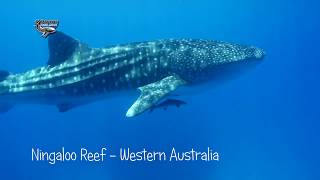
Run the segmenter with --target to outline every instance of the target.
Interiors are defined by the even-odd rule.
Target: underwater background
[[[8,113],[0,115],[0,179],[46,179],[50,180],[67,179],[205,179],[231,180],[236,179],[284,179],[315,180],[320,179],[320,171],[319,92],[320,88],[319,77],[320,54],[319,47],[319,8],[320,2],[299,0],[238,0],[142,0],[38,1],[34,0],[26,1],[11,0],[1,2],[0,11],[0,69],[16,73],[45,65],[48,58],[47,41],[34,29],[34,20],[39,19],[57,19],[61,22],[57,29],[94,47],[99,47],[132,42],[171,38],[187,38],[220,40],[257,46],[265,49],[267,55],[260,65],[232,80],[212,87],[208,85],[197,89],[195,93],[183,98],[188,104],[178,109],[173,107],[166,111],[158,110],[130,119],[125,118],[125,113],[139,95],[107,99],[74,109],[66,113],[59,113],[55,106],[31,105],[18,105]],[[181,151],[186,151],[193,147],[204,151],[209,146],[220,153],[220,162],[136,162],[132,163],[114,160],[99,163],[68,162],[51,165],[46,162],[31,162],[31,148],[37,147],[50,151],[59,151],[63,145],[68,151],[76,151],[82,147],[95,151],[105,146],[116,152],[121,147],[130,147],[136,150],[143,149],[168,151],[173,147]]]

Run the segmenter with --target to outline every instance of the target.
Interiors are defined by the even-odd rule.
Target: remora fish
[[[162,102],[158,104],[154,105],[150,107],[150,112],[151,112],[156,109],[163,108],[165,110],[170,106],[174,106],[179,107],[183,105],[188,104],[184,101],[175,99],[167,99]]]
[[[20,103],[36,103],[53,105],[57,106],[60,112],[64,112],[81,105],[87,104],[96,100],[101,99],[114,92],[123,92],[127,90],[139,89],[142,93],[129,109],[126,114],[127,117],[132,117],[144,112],[181,86],[189,86],[210,81],[217,81],[224,78],[245,67],[260,61],[265,56],[265,52],[260,48],[217,41],[205,40],[181,39],[171,39],[137,43],[133,43],[104,48],[91,48],[77,40],[70,37],[61,32],[57,32],[48,37],[49,55],[47,66],[38,68],[19,74],[11,74],[4,71],[0,71],[0,111],[6,112],[14,105]]]

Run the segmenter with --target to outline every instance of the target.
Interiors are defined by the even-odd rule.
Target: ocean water
[[[217,179],[221,180],[244,179],[284,179],[315,180],[320,179],[319,84],[319,62],[320,58],[319,47],[319,2],[311,0],[306,1],[298,0],[243,0],[239,1],[223,0],[137,0],[45,1],[24,1],[12,0],[2,2],[0,8],[0,53],[0,69],[16,73],[25,71],[46,64],[48,57],[47,41],[34,29],[34,20],[39,19],[58,19],[60,23],[58,30],[66,33],[94,47],[100,47],[123,43],[170,38],[199,38],[225,41],[258,46],[266,50],[267,55],[261,64],[234,79],[214,86],[208,85],[200,88],[182,99],[188,104],[178,109],[171,106],[167,111],[159,110],[130,119],[125,118],[125,113],[139,94],[102,100],[73,110],[66,113],[59,113],[55,107],[39,105],[18,105],[8,113],[0,115],[0,179],[46,179],[50,180],[65,179],[198,179]],[[49,151],[59,151],[63,147],[69,151],[78,151],[82,146],[92,151],[98,151],[102,146],[116,153],[121,148],[129,147],[137,151],[145,148],[150,150],[169,151],[173,147],[181,151],[186,151],[192,148],[204,150],[209,146],[220,154],[220,160],[211,162],[194,161],[190,162],[129,162],[109,159],[102,163],[74,162],[57,163],[53,166],[47,162],[35,162],[31,160],[31,148],[39,148]]]

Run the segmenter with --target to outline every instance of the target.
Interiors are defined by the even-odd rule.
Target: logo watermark
[[[59,22],[58,20],[36,20],[35,22],[35,26],[37,30],[38,31],[40,32],[42,37],[46,38],[47,37],[51,34],[55,33],[57,28],[58,28]]]

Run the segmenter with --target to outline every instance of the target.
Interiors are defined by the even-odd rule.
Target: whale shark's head
[[[210,79],[217,79],[221,77],[224,78],[243,70],[254,65],[259,63],[266,55],[265,51],[259,48],[251,46],[247,46],[216,41],[196,40],[185,40],[180,42],[180,44],[176,50],[171,54],[172,68],[176,73],[183,77],[187,80],[192,81],[196,81]]]

